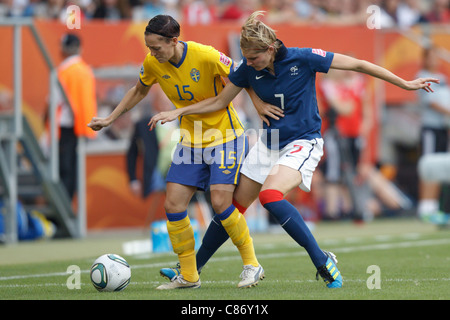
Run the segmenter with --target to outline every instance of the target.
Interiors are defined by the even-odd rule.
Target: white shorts
[[[311,182],[313,174],[323,154],[323,138],[317,138],[312,140],[297,140],[290,143],[280,150],[271,150],[267,148],[260,138],[257,143],[252,147],[244,161],[243,165],[241,169],[241,174],[243,174],[252,180],[257,182],[263,184],[272,169],[276,165],[284,165],[299,171],[302,177],[302,181],[299,187],[304,191],[309,192],[311,187]]]

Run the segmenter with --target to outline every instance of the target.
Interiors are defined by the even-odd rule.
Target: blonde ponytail
[[[257,19],[259,16],[263,16],[265,12],[263,11],[254,11],[245,22],[241,29],[240,44],[242,52],[249,51],[263,51],[267,50],[271,45],[277,50],[281,44],[277,41],[277,37],[275,31],[261,21]]]

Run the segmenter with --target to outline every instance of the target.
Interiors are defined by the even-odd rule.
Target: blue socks
[[[314,237],[300,214],[295,207],[286,200],[284,200],[281,192],[274,190],[265,190],[260,193],[260,200],[263,206],[273,215],[288,234],[301,246],[305,248],[316,268],[323,266],[327,262],[327,257],[318,245]],[[215,214],[203,238],[201,247],[199,249],[196,256],[198,270],[201,271],[201,269],[218,249],[218,248],[224,244],[229,237],[221,223],[218,216]]]
[[[229,236],[219,219],[217,213],[213,218],[205,233],[203,238],[202,243],[196,255],[197,266],[199,273],[203,267],[215,252],[225,243]]]
[[[283,194],[276,190],[272,190],[265,190],[260,193],[260,200],[262,204],[278,221],[283,228],[298,244],[305,248],[316,268],[324,265],[328,258],[318,245],[314,237],[308,227],[305,223],[301,215],[294,206],[287,201],[283,199]]]

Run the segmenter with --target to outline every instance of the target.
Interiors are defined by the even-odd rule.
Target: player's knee
[[[211,204],[214,211],[215,212],[219,214],[223,212],[228,208],[229,208],[232,203],[232,193],[228,192],[218,192],[216,191],[211,193]]]
[[[218,201],[220,202],[212,202],[212,207],[214,211],[215,212],[220,214],[221,213],[227,209],[230,205],[232,203],[225,203],[222,201]]]
[[[181,202],[176,200],[178,199],[166,197],[164,204],[165,213],[166,212],[181,212],[186,210],[187,206],[187,204],[183,203],[179,203]]]

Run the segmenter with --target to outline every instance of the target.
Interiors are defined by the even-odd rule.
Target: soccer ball
[[[116,254],[104,254],[95,260],[90,271],[90,278],[93,285],[98,291],[112,292],[113,291],[120,291],[126,288],[130,282],[131,274],[130,266],[124,258]]]

